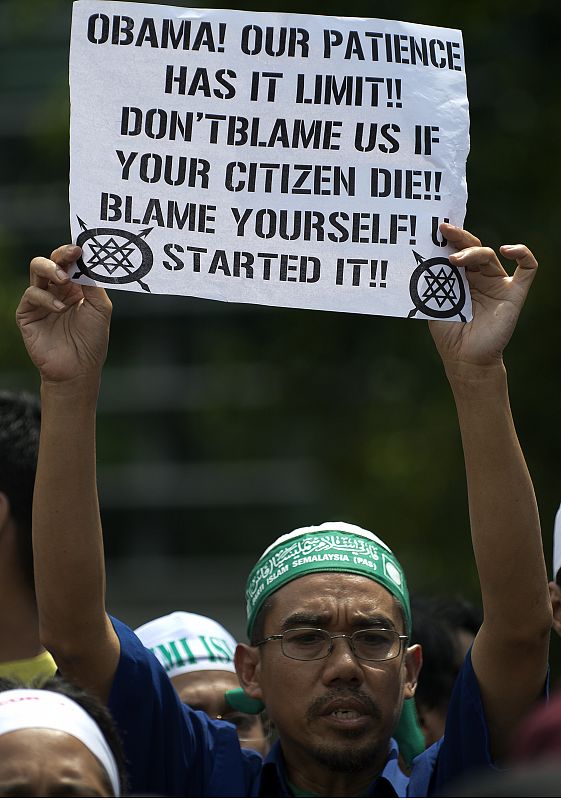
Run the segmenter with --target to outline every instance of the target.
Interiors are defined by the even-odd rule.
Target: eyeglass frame
[[[271,635],[254,644],[255,647],[261,646],[270,641],[277,640],[281,641],[281,650],[284,656],[294,660],[305,662],[312,661],[321,660],[328,657],[333,652],[334,646],[333,640],[339,638],[348,639],[351,652],[356,659],[360,661],[366,661],[376,663],[380,663],[393,660],[399,656],[403,650],[403,644],[410,638],[404,634],[398,634],[393,628],[366,628],[355,631],[351,634],[330,634],[326,629],[310,627],[289,628],[284,633]],[[324,655],[305,659],[289,655],[284,651],[283,640],[285,635],[295,631],[313,631],[320,632],[327,635],[330,639],[328,652]],[[396,654],[387,658],[379,659],[370,659],[358,656],[355,650],[355,645],[354,638],[357,634],[372,631],[387,631],[392,633],[397,637],[399,644],[399,648]]]

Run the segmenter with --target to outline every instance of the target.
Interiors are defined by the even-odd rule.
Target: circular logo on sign
[[[152,229],[143,230],[138,234],[112,228],[101,228],[87,229],[84,223],[78,218],[83,229],[75,243],[82,248],[82,254],[77,263],[80,272],[94,281],[109,284],[123,284],[138,282],[143,290],[150,292],[148,285],[142,280],[150,271],[153,265],[153,252],[144,239]]]
[[[429,317],[437,319],[449,319],[455,316],[459,317],[461,321],[466,322],[465,317],[462,313],[466,298],[465,286],[459,271],[449,260],[443,257],[437,257],[426,260],[413,250],[418,265],[410,277],[410,295],[415,307],[409,314],[409,318],[413,316],[419,311]]]

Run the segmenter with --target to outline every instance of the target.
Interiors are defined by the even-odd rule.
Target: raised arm
[[[78,247],[68,245],[53,252],[50,259],[36,258],[30,264],[30,284],[18,306],[16,317],[26,348],[41,377],[42,421],[33,510],[33,538],[35,581],[42,643],[53,653],[61,673],[106,701],[119,657],[119,642],[105,611],[105,577],[103,544],[96,485],[95,440],[95,418],[101,371],[106,356],[112,304],[103,290],[70,282],[65,271],[81,253]]]
[[[456,403],[465,459],[473,547],[480,580],[484,613],[484,621],[473,645],[472,660],[481,690],[491,736],[492,754],[498,759],[505,753],[513,727],[540,695],[546,678],[551,611],[537,505],[532,484],[516,434],[509,403],[506,372],[501,356],[512,334],[537,268],[537,261],[524,245],[504,246],[500,250],[504,257],[517,263],[512,278],[507,274],[493,250],[482,246],[478,239],[465,231],[447,225],[442,228],[448,240],[460,251],[450,258],[457,266],[465,266],[473,303],[473,320],[469,323],[430,322],[431,332],[443,361]]]

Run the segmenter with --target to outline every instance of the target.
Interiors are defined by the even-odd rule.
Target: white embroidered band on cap
[[[155,654],[170,678],[190,672],[206,670],[220,670],[235,673],[234,655],[237,644],[233,636],[218,622],[208,617],[193,613],[181,611],[176,611],[146,623],[134,631],[144,645]]]
[[[365,576],[385,587],[401,604],[405,616],[406,632],[410,635],[412,623],[409,597],[403,568],[389,547],[377,536],[371,532],[352,524],[340,521],[299,528],[280,537],[267,548],[253,568],[248,578],[246,586],[247,616],[247,630],[250,640],[256,618],[267,598],[287,583],[297,578],[316,572],[346,572]]]
[[[83,743],[99,761],[107,774],[115,796],[120,796],[120,784],[116,762],[112,752],[98,725],[81,706],[63,694],[46,690],[24,689],[7,690],[0,693],[0,736],[23,729],[38,728],[61,731],[73,736]]]

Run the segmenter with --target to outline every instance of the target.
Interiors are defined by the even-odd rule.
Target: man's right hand
[[[70,281],[66,271],[80,256],[80,248],[74,245],[65,245],[52,252],[50,259],[39,257],[32,260],[30,266],[30,285],[26,290],[16,311],[16,319],[29,355],[39,371],[44,382],[61,382],[78,378],[98,378],[107,354],[110,321],[112,305],[105,291],[97,287],[81,285]]]
[[[50,258],[36,257],[30,263],[30,282],[17,309],[16,318],[29,354],[41,376],[41,433],[33,505],[34,572],[41,643],[52,653],[63,676],[107,702],[120,655],[119,640],[105,611],[105,575],[102,534],[96,482],[95,433],[96,403],[102,368],[107,353],[111,305],[105,290],[72,282],[66,274],[80,255],[80,247],[67,245],[54,250]]]

